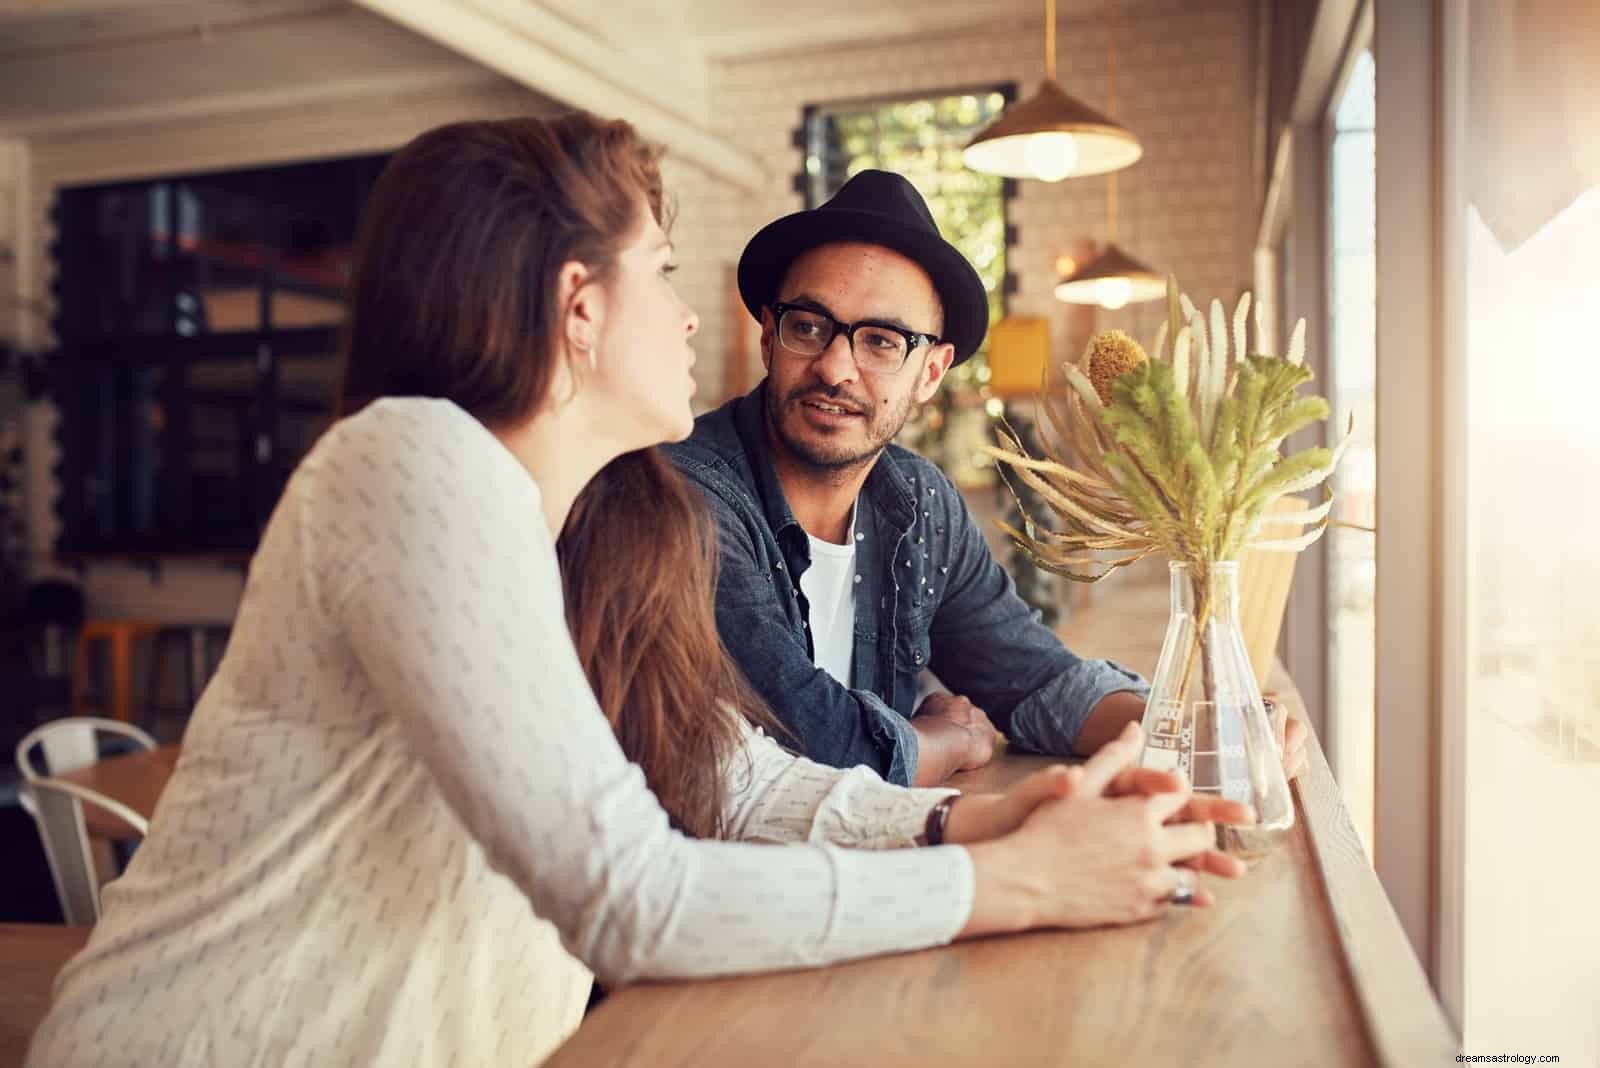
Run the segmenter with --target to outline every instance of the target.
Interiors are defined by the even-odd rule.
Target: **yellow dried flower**
[[[1147,361],[1148,357],[1144,349],[1133,337],[1120,330],[1108,330],[1096,334],[1090,341],[1087,360],[1087,374],[1103,405],[1110,405],[1112,400],[1111,385],[1116,378]]]

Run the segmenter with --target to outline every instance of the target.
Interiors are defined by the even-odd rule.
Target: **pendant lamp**
[[[963,153],[963,163],[974,170],[1003,177],[1034,178],[1053,183],[1071,177],[1110,173],[1135,163],[1142,154],[1142,147],[1132,132],[1065,92],[1056,82],[1055,0],[1046,0],[1046,79],[1030,98],[1011,106],[968,144]]]

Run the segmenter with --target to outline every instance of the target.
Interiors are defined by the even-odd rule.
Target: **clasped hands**
[[[1193,793],[1180,775],[1135,766],[1143,743],[1139,726],[1132,724],[1081,766],[1053,765],[1032,774],[1003,794],[962,795],[951,807],[944,840],[967,845],[982,871],[1000,873],[1005,885],[1000,892],[1006,901],[1026,903],[1021,927],[1081,927],[1137,922],[1161,915],[1181,887],[1187,896],[1195,870],[1230,879],[1244,873],[1245,864],[1215,848],[1215,824],[1250,824],[1256,819],[1249,805]],[[1215,895],[1200,886],[1187,899],[1195,906],[1211,906]]]

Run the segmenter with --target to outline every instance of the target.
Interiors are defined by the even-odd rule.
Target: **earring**
[[[597,364],[594,347],[591,345],[578,345],[579,350],[585,354],[592,370],[597,370]]]

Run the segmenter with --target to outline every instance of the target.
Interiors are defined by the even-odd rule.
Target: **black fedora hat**
[[[762,308],[773,302],[788,266],[801,253],[825,244],[850,241],[879,245],[903,254],[926,270],[941,300],[944,316],[943,339],[954,346],[954,363],[963,362],[975,352],[987,332],[989,308],[987,295],[979,275],[965,257],[941,236],[923,198],[905,177],[880,170],[865,170],[850,178],[829,201],[816,208],[784,216],[761,229],[746,245],[738,266],[738,284],[745,307],[759,320]]]

